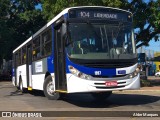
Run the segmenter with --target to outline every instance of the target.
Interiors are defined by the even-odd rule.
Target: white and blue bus
[[[139,69],[137,66],[137,57],[134,36],[132,25],[133,24],[132,15],[130,12],[121,9],[108,7],[102,7],[85,6],[81,7],[71,7],[64,10],[55,17],[42,28],[13,51],[13,74],[12,81],[14,85],[22,91],[35,89],[44,91],[45,96],[49,99],[59,99],[62,93],[91,93],[96,99],[104,99],[110,95],[111,95],[112,91],[118,90],[139,89],[140,85]]]

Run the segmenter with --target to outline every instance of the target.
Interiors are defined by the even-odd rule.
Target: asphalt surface
[[[66,120],[80,120],[82,119],[91,120],[95,119],[96,120],[106,119],[106,117],[97,117],[92,113],[91,117],[71,117],[73,115],[80,114],[75,112],[76,111],[85,112],[83,111],[89,112],[88,115],[93,111],[98,111],[95,115],[102,111],[102,112],[106,112],[106,114],[112,114],[114,115],[110,117],[107,117],[107,119],[129,120],[127,119],[133,120],[146,119],[144,120],[151,119],[151,118],[151,117],[140,117],[142,116],[134,117],[133,115],[135,112],[139,114],[139,112],[144,111],[148,111],[152,114],[156,111],[156,112],[159,116],[159,117],[152,117],[152,118],[156,120],[160,119],[160,115],[160,112],[157,113],[157,111],[160,111],[160,86],[144,87],[143,87],[139,90],[116,91],[114,91],[112,95],[107,99],[103,101],[95,101],[90,94],[68,94],[61,100],[48,100],[41,91],[35,91],[27,93],[24,94],[19,91],[12,85],[10,81],[1,81],[0,84],[0,111],[13,111],[11,112],[19,111],[31,111],[29,112],[39,111],[43,112],[44,111],[50,111],[54,113],[44,113],[47,114],[51,114],[51,116],[53,116],[55,111],[63,111],[65,114],[65,111],[73,111],[70,113],[70,117],[67,117],[62,115],[64,117],[54,117],[54,119],[59,120],[65,119]],[[124,117],[127,113],[130,110],[131,114],[128,118]],[[52,117],[46,117],[45,118],[46,119],[53,119]],[[13,119],[22,119],[17,117]],[[107,113],[106,111],[113,112],[111,113]],[[119,116],[117,117],[113,117],[115,115]],[[45,119],[44,118],[36,118],[39,119]],[[5,118],[0,118],[0,119],[4,119]]]

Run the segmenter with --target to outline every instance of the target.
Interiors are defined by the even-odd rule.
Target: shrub
[[[142,87],[148,87],[152,86],[150,81],[146,80],[141,80],[143,79],[140,80],[141,86]]]

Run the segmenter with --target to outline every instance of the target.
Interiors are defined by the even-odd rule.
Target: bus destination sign
[[[94,13],[89,12],[85,12],[81,11],[80,13],[79,11],[78,17],[85,18],[104,18],[113,19],[117,19],[117,14],[113,13],[107,13],[93,12]]]
[[[119,11],[115,12],[111,11],[112,12],[106,11],[104,11],[100,10],[102,11],[98,11],[92,10],[94,11],[90,10],[77,10],[75,11],[70,11],[69,17],[72,18],[81,18],[96,19],[105,19],[120,20],[127,21],[131,21],[131,15],[128,14],[130,13],[126,13],[118,12]]]

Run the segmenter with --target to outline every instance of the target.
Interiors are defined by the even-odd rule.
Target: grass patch
[[[151,82],[147,80],[141,80],[143,79],[140,80],[141,86],[142,87],[151,87],[152,86]]]

